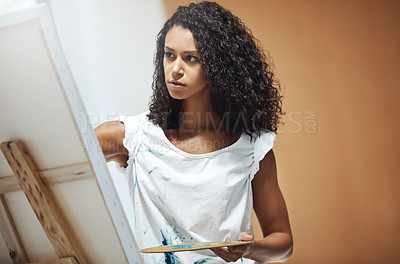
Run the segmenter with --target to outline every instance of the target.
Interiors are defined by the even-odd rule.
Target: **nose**
[[[180,76],[183,75],[184,72],[181,58],[177,58],[174,62],[172,69],[172,74],[176,76]]]

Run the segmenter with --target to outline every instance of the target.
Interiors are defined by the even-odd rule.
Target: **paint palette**
[[[243,245],[252,243],[252,241],[233,241],[228,243],[222,242],[209,242],[187,243],[161,246],[148,248],[140,250],[143,253],[165,253],[169,252],[190,251],[199,250],[230,246]]]

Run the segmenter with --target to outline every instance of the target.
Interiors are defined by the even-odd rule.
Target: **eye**
[[[173,53],[167,51],[164,53],[165,57],[169,58],[173,58],[174,57]]]
[[[189,55],[186,57],[187,61],[192,62],[198,61],[198,58],[194,56],[190,55]]]

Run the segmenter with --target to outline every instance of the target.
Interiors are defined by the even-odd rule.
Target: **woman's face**
[[[207,82],[200,62],[196,44],[194,37],[191,31],[180,26],[175,26],[170,29],[166,35],[165,42],[163,63],[166,85],[170,95],[175,99],[180,99],[182,100],[192,98],[203,97],[207,95],[207,91],[209,86]]]

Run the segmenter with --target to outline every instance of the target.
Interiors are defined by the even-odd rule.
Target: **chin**
[[[186,98],[182,93],[174,91],[172,91],[168,89],[169,95],[174,99],[178,100],[182,100]]]
[[[181,100],[186,99],[184,97],[180,96],[174,96],[170,94],[173,99],[177,100]]]

